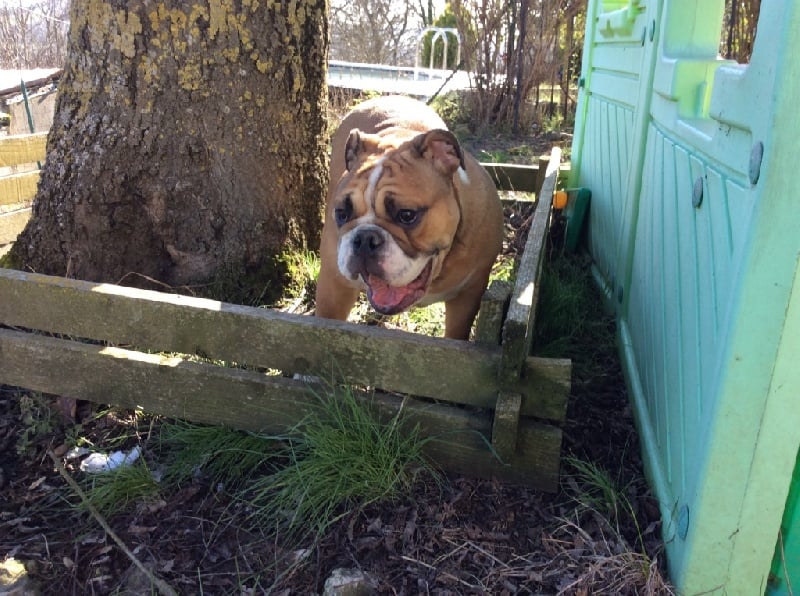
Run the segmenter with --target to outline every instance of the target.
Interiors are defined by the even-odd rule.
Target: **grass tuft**
[[[496,280],[506,282],[513,286],[516,279],[516,265],[513,256],[500,254],[492,268],[489,279],[489,283]]]
[[[608,471],[593,462],[585,461],[575,457],[567,457],[563,460],[571,470],[576,490],[575,498],[584,507],[595,510],[617,525],[623,515],[630,515],[635,519],[633,507],[624,492],[611,477]]]
[[[315,393],[318,406],[298,427],[282,453],[288,463],[272,474],[255,480],[252,491],[247,499],[254,516],[260,523],[274,528],[288,538],[319,537],[338,519],[371,503],[393,499],[409,490],[419,473],[435,474],[422,455],[423,440],[417,428],[405,423],[401,411],[389,425],[380,420],[372,403],[361,397],[349,386]]]
[[[286,303],[301,302],[308,304],[312,302],[320,269],[321,262],[318,254],[308,250],[287,251],[278,258],[287,270],[283,301]]]
[[[444,335],[445,311],[444,303],[437,303],[421,307],[415,307],[395,315],[383,315],[375,311],[370,305],[365,296],[361,295],[348,317],[348,321],[371,325],[377,325],[391,329],[397,329],[435,337]]]
[[[536,355],[544,357],[567,357],[573,359],[577,371],[603,369],[610,355],[615,354],[616,348],[613,318],[604,311],[601,298],[592,281],[588,265],[581,259],[566,255],[555,256],[546,262],[543,271],[533,350]]]
[[[625,487],[620,487],[606,470],[594,463],[569,456],[564,460],[571,472],[565,476],[565,486],[578,506],[573,512],[573,520],[565,519],[560,530],[567,538],[562,544],[569,544],[576,536],[583,546],[577,561],[583,569],[576,580],[566,586],[562,593],[582,593],[602,586],[602,594],[640,594],[644,596],[672,595],[674,592],[662,574],[655,556],[646,552],[644,539],[633,505],[625,493]],[[630,544],[621,531],[629,518],[636,530],[635,540],[640,550]],[[594,527],[595,531],[590,535],[584,527]]]
[[[106,516],[127,511],[137,504],[156,501],[160,495],[160,487],[143,458],[139,458],[133,465],[121,466],[109,471],[88,476],[86,495],[88,502],[96,508],[102,515]],[[81,501],[77,508],[83,510],[87,508],[85,501]]]
[[[303,421],[285,435],[270,436],[179,421],[164,421],[155,453],[166,463],[160,486],[142,459],[132,465],[90,477],[87,492],[88,501],[104,514],[128,510],[132,504],[157,498],[162,490],[172,490],[198,477],[210,482],[215,491],[224,490],[244,506],[252,523],[269,532],[274,531],[288,539],[320,536],[337,520],[370,504],[396,498],[408,492],[421,472],[437,477],[421,453],[425,442],[418,429],[407,422],[402,409],[387,423],[379,416],[377,403],[348,386],[338,387],[328,385],[312,392],[316,399],[316,405]]]
[[[178,421],[163,423],[158,450],[167,461],[163,482],[164,486],[175,486],[201,476],[210,481],[215,488],[227,491],[250,512],[249,520],[264,530],[279,532],[287,538],[318,537],[338,519],[369,504],[398,497],[410,489],[419,473],[435,474],[422,455],[423,440],[417,427],[408,424],[401,410],[389,424],[381,419],[373,402],[350,387],[328,386],[312,391],[316,399],[315,406],[305,419],[285,435],[269,436]]]
[[[270,459],[275,450],[276,438],[215,426],[202,426],[179,420],[164,422],[161,427],[159,452],[164,456],[166,463],[163,480],[166,485],[181,485],[199,474],[205,477],[217,488],[234,491],[244,486],[256,474],[263,471],[263,467]]]

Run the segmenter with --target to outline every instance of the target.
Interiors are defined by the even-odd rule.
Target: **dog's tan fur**
[[[493,181],[473,157],[464,153],[442,120],[426,105],[405,97],[386,97],[364,102],[344,118],[332,141],[331,174],[321,246],[321,269],[317,285],[316,314],[321,317],[345,320],[368,279],[372,298],[389,312],[406,309],[408,301],[421,305],[444,300],[446,306],[445,337],[467,339],[495,258],[502,246],[503,220],[501,207]],[[414,281],[407,279],[422,271]]]

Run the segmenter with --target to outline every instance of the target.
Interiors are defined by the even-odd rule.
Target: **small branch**
[[[149,570],[144,565],[130,550],[116,534],[104,518],[89,500],[86,494],[64,468],[60,460],[50,449],[47,453],[55,465],[57,470],[67,483],[78,496],[94,518],[98,521],[105,531],[123,552],[143,574],[144,573],[162,596],[178,596],[178,593],[167,583],[163,580],[157,577]]]
[[[128,272],[117,281],[115,285],[120,285],[130,276],[141,278],[155,285],[163,288],[167,292],[184,291],[194,296],[195,294],[193,290],[194,287],[203,287],[201,286],[188,286],[184,285],[180,286],[172,286],[147,275],[136,272]]]

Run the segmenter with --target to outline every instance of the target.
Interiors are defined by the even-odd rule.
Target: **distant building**
[[[0,112],[8,113],[10,121],[8,127],[2,126],[2,132],[13,135],[48,131],[53,121],[57,83],[63,73],[63,69],[49,68],[50,69],[16,70],[0,70]],[[27,92],[27,107],[21,85],[23,81]],[[31,121],[33,126],[31,131]]]

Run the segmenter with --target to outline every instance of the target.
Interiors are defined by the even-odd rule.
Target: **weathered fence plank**
[[[518,436],[518,431],[521,420],[520,414],[522,402],[522,397],[518,394],[508,393],[501,390],[498,395],[497,404],[493,421],[492,434],[492,444],[499,457],[505,460],[512,456],[516,452]]]
[[[303,382],[257,372],[188,361],[182,358],[148,354],[0,328],[0,377],[5,382],[36,390],[130,408],[141,408],[148,412],[253,431],[282,434],[300,422],[315,405],[317,399]],[[506,461],[499,461],[488,448],[492,422],[489,415],[412,399],[406,401],[377,393],[372,397],[384,420],[391,421],[401,406],[411,424],[419,424],[424,436],[431,439],[425,445],[426,453],[434,462],[451,471],[527,484],[551,491],[557,489],[561,431],[555,427],[524,419],[520,425],[517,441],[519,449]]]
[[[185,296],[0,269],[0,323],[151,350],[200,355],[212,359],[323,377],[339,376],[352,383],[485,408],[494,408],[497,396],[497,375],[501,350],[465,342],[315,318]],[[564,360],[525,358],[521,377],[512,385],[524,398],[523,415],[563,421],[570,384],[570,361]]]
[[[540,192],[523,254],[518,267],[516,281],[503,330],[502,360],[499,375],[500,382],[505,386],[515,384],[525,364],[525,360],[530,351],[534,330],[534,323],[539,293],[540,280],[553,195],[557,181],[560,159],[560,148],[554,147],[547,167],[546,176]]]
[[[537,182],[539,176],[537,168],[529,165],[525,165],[492,163],[481,163],[485,170],[487,171],[497,187],[501,191],[514,191],[536,193],[539,189]]]
[[[0,167],[5,167],[17,165],[44,161],[46,153],[47,132],[33,134],[8,136],[0,139]]]
[[[31,216],[31,208],[23,208],[3,213],[0,213],[0,245],[8,244],[14,242],[19,234],[24,228]]]
[[[9,206],[17,204],[24,204],[26,207],[32,201],[36,193],[40,174],[38,170],[0,177],[0,206]]]
[[[475,328],[475,342],[482,345],[498,346],[500,342],[503,322],[511,292],[511,284],[494,279],[483,294]]]

